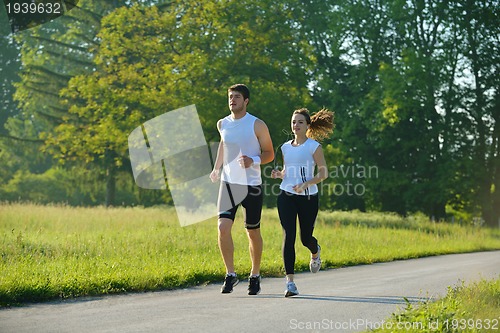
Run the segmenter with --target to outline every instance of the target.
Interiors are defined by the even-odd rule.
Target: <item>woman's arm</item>
[[[284,164],[282,170],[274,169],[273,169],[271,173],[271,178],[275,179],[278,178],[282,179],[284,178],[286,166]],[[284,157],[282,154],[282,161],[284,161]]]

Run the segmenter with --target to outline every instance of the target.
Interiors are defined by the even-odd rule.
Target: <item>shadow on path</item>
[[[304,300],[326,301],[335,302],[364,303],[385,304],[407,304],[407,302],[414,304],[431,301],[434,299],[431,297],[413,297],[391,296],[358,297],[350,296],[329,296],[317,295],[301,294],[296,296],[290,297],[287,299]],[[259,298],[284,298],[283,294],[263,294],[256,296]]]

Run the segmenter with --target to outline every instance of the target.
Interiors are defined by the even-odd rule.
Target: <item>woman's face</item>
[[[291,128],[292,132],[296,135],[305,135],[306,131],[307,131],[308,125],[305,116],[301,114],[293,114],[291,121]]]

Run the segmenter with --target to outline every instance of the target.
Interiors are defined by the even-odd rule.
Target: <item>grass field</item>
[[[63,206],[45,206],[26,204],[0,204],[0,302],[2,306],[90,295],[165,289],[223,281],[224,268],[217,245],[217,219],[180,228],[173,208],[164,207],[150,208],[79,208]],[[322,256],[325,268],[329,268],[442,254],[500,249],[500,231],[483,228],[429,222],[425,216],[402,217],[390,214],[350,212],[330,212],[322,211],[318,217],[315,233],[322,247]],[[281,276],[283,272],[281,253],[282,234],[276,210],[268,209],[263,211],[262,229],[264,250],[261,273],[265,276]],[[244,276],[250,271],[247,239],[240,214],[233,229],[235,244],[235,261],[237,273]],[[308,270],[309,253],[298,241],[296,245],[297,253],[296,271]]]
[[[500,279],[494,280],[484,280],[467,285],[462,284],[453,287],[449,287],[447,295],[443,298],[433,302],[427,302],[416,306],[408,303],[405,310],[394,314],[388,320],[384,321],[384,327],[374,330],[374,332],[388,332],[401,331],[413,333],[424,332],[497,332],[500,330]]]

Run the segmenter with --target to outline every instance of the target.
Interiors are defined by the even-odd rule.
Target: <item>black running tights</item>
[[[277,206],[280,220],[284,233],[283,246],[282,250],[286,274],[294,274],[295,254],[295,245],[297,226],[296,220],[298,216],[300,228],[300,236],[302,244],[309,249],[311,253],[316,253],[318,249],[318,243],[316,238],[312,236],[318,211],[319,200],[317,194],[308,196],[298,195],[292,194],[281,190],[277,200]]]

